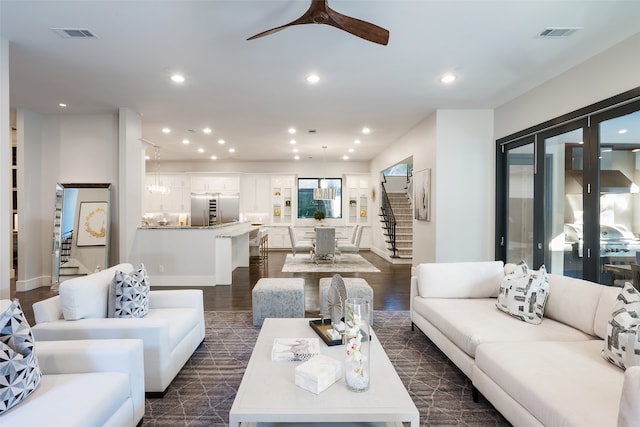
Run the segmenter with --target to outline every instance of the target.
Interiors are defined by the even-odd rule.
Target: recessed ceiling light
[[[166,127],[164,127],[163,129],[162,127],[162,132],[165,134],[169,134],[171,132],[170,128]]]
[[[220,139],[216,142],[219,142],[217,143],[221,145],[225,144],[225,140],[221,139]]]
[[[199,153],[204,153],[205,150],[202,148],[198,148],[197,151]]]
[[[307,75],[306,81],[312,84],[315,84],[319,82],[320,78],[317,74],[312,74],[308,76]]]
[[[456,80],[456,76],[452,74],[448,73],[448,74],[443,75],[440,80],[443,83],[451,83]]]
[[[353,148],[349,148],[348,151],[349,152],[351,153],[355,151],[354,150]]]
[[[294,139],[293,139],[288,142],[292,145],[294,145],[298,142]]]
[[[358,139],[357,139],[355,140],[354,141],[355,144],[359,144],[362,142]]]
[[[149,155],[145,155],[145,160],[150,160],[150,156]]]
[[[229,148],[229,150],[227,150],[231,153],[234,153],[235,151],[235,149],[233,148]]]
[[[371,130],[369,129],[371,128],[365,127],[362,128],[362,133],[365,134],[370,134]]]
[[[65,108],[63,107],[67,107],[67,104],[65,103],[59,103],[59,106]]]
[[[288,130],[289,135],[290,134],[294,134],[296,133],[296,129],[292,127],[291,126]]]
[[[211,160],[216,160],[217,158],[217,156],[213,155],[209,158],[211,158]]]
[[[292,151],[292,152],[297,153],[300,151],[296,148],[295,147]]]
[[[183,139],[182,142],[184,145],[188,145],[190,142],[190,140],[188,139]]]
[[[296,160],[299,160],[301,158],[299,157],[301,156],[298,155],[294,156],[295,161]]]
[[[183,75],[179,74],[175,74],[171,76],[171,80],[175,83],[182,83],[185,81],[185,77]]]
[[[343,160],[348,160],[349,158],[349,156],[345,155],[343,156]]]
[[[620,134],[624,134],[627,133],[627,129],[621,129],[617,132]]]
[[[208,127],[205,127],[203,130],[203,131],[205,134],[209,134],[212,133],[212,129]]]

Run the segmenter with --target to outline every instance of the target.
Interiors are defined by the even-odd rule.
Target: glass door
[[[584,240],[583,186],[584,158],[582,121],[539,135],[544,145],[544,189],[543,194],[544,212],[544,264],[548,272],[578,278],[583,278]]]
[[[511,263],[517,263],[523,260],[530,266],[534,266],[534,187],[535,165],[535,147],[533,142],[506,149],[506,169],[505,186],[507,198],[506,203],[506,228],[503,240],[506,262]]]
[[[640,260],[640,197],[638,184],[640,183],[640,112],[627,108],[626,111],[614,111],[595,117],[599,142],[599,230],[600,234],[599,267],[599,283],[621,287],[626,282],[632,282],[632,264],[637,264]]]

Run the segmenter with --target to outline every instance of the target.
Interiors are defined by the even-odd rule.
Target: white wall
[[[18,277],[16,283],[17,290],[27,290],[50,284],[54,205],[56,183],[116,183],[118,179],[118,147],[117,143],[118,127],[117,114],[67,115],[54,115],[44,116],[28,110],[17,110],[18,160],[18,210],[20,229],[18,234],[19,256]],[[118,243],[117,233],[111,233],[111,245],[117,247]],[[111,221],[117,223],[117,210],[111,209]],[[117,188],[112,193],[112,201],[117,198]]]
[[[495,165],[492,110],[437,110],[436,140],[437,144],[436,167],[432,174],[433,184],[432,220],[436,226],[436,262],[473,261],[494,260],[493,241],[494,243]]]
[[[640,33],[595,56],[570,70],[523,95],[495,109],[495,134],[498,139],[562,115],[579,109],[640,86]]]
[[[0,213],[0,299],[8,299],[10,295],[10,277],[12,253],[11,242],[11,216],[11,187],[11,138],[9,104],[9,46],[7,40],[0,37],[0,157],[3,163],[0,167],[0,205],[2,209]]]

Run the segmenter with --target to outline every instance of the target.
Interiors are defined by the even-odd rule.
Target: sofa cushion
[[[428,298],[485,298],[497,296],[504,273],[503,261],[491,261],[489,262],[465,262],[443,263],[429,263],[421,264],[416,267],[416,274],[418,278],[418,291],[421,297]]]
[[[550,318],[561,322],[578,329],[590,335],[596,335],[594,328],[594,321],[600,301],[601,292],[605,286],[584,280],[553,274],[548,274],[549,287],[549,297],[545,306],[545,318]]]
[[[132,405],[130,398],[130,387],[127,373],[111,372],[99,372],[96,373],[43,375],[41,383],[37,390],[20,405],[2,415],[1,421],[3,426],[30,426],[63,425],[67,427],[80,427],[109,425],[108,420],[124,405]],[[54,415],[56,423],[51,422]],[[134,412],[130,407],[129,412]]]
[[[167,321],[169,329],[169,347],[173,350],[189,332],[198,325],[198,313],[196,309],[192,308],[160,308],[156,309],[150,309],[145,319],[157,319]]]
[[[23,313],[18,300],[14,300],[5,311],[0,314],[0,415],[20,403],[36,390],[41,380],[41,373],[34,348],[34,339],[29,325]]]
[[[59,287],[60,300],[63,314],[65,320],[76,320],[86,318],[106,318],[108,309],[109,288],[116,271],[120,270],[126,273],[130,273],[133,269],[132,264],[123,263],[99,272],[88,275],[67,280],[61,283]]]
[[[503,278],[496,304],[498,309],[528,323],[539,325],[543,320],[544,309],[549,293],[549,286],[544,265],[537,271],[530,271],[524,262],[518,268]]]
[[[493,343],[480,345],[476,353],[476,368],[486,374],[507,394],[537,418],[542,425],[551,426],[587,426],[612,427],[616,426],[624,376],[621,370],[605,361],[600,355],[603,340],[591,340],[574,342],[554,342]],[[540,326],[547,324],[547,318]]]
[[[601,355],[607,360],[620,368],[625,369],[630,366],[635,366],[640,365],[640,294],[630,283],[626,283],[624,287],[618,296],[617,301],[613,309],[612,316],[609,322],[605,344]]]
[[[496,298],[478,299],[447,299],[415,297],[413,301],[413,310],[419,315],[423,317],[450,339],[454,344],[471,357],[475,357],[476,349],[479,344],[487,342],[500,342],[504,341],[515,342],[557,340],[562,341],[594,340],[593,337],[563,323],[548,319],[539,325],[534,325],[520,321],[496,309]]]
[[[116,271],[109,289],[108,313],[108,317],[125,318],[129,318],[133,317],[138,318],[144,317],[148,313],[149,307],[149,279],[144,264],[140,264],[130,275],[121,271]]]

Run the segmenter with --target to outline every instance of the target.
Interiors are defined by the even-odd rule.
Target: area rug
[[[206,426],[228,426],[228,415],[259,332],[258,328],[252,327],[252,313],[248,311],[238,312],[220,312],[205,312],[206,338],[169,387],[164,397],[155,399],[147,398],[143,426],[191,427]],[[510,425],[483,397],[477,404],[472,401],[470,381],[421,331],[411,329],[408,311],[375,311],[374,330],[420,413],[421,426],[464,426],[475,427]]]
[[[292,254],[287,254],[285,262],[281,272],[318,272],[322,273],[343,272],[379,272],[381,271],[360,255],[356,254],[343,254],[337,257],[335,262],[330,261],[319,261],[318,264],[312,261],[309,254],[296,254],[295,258]]]

